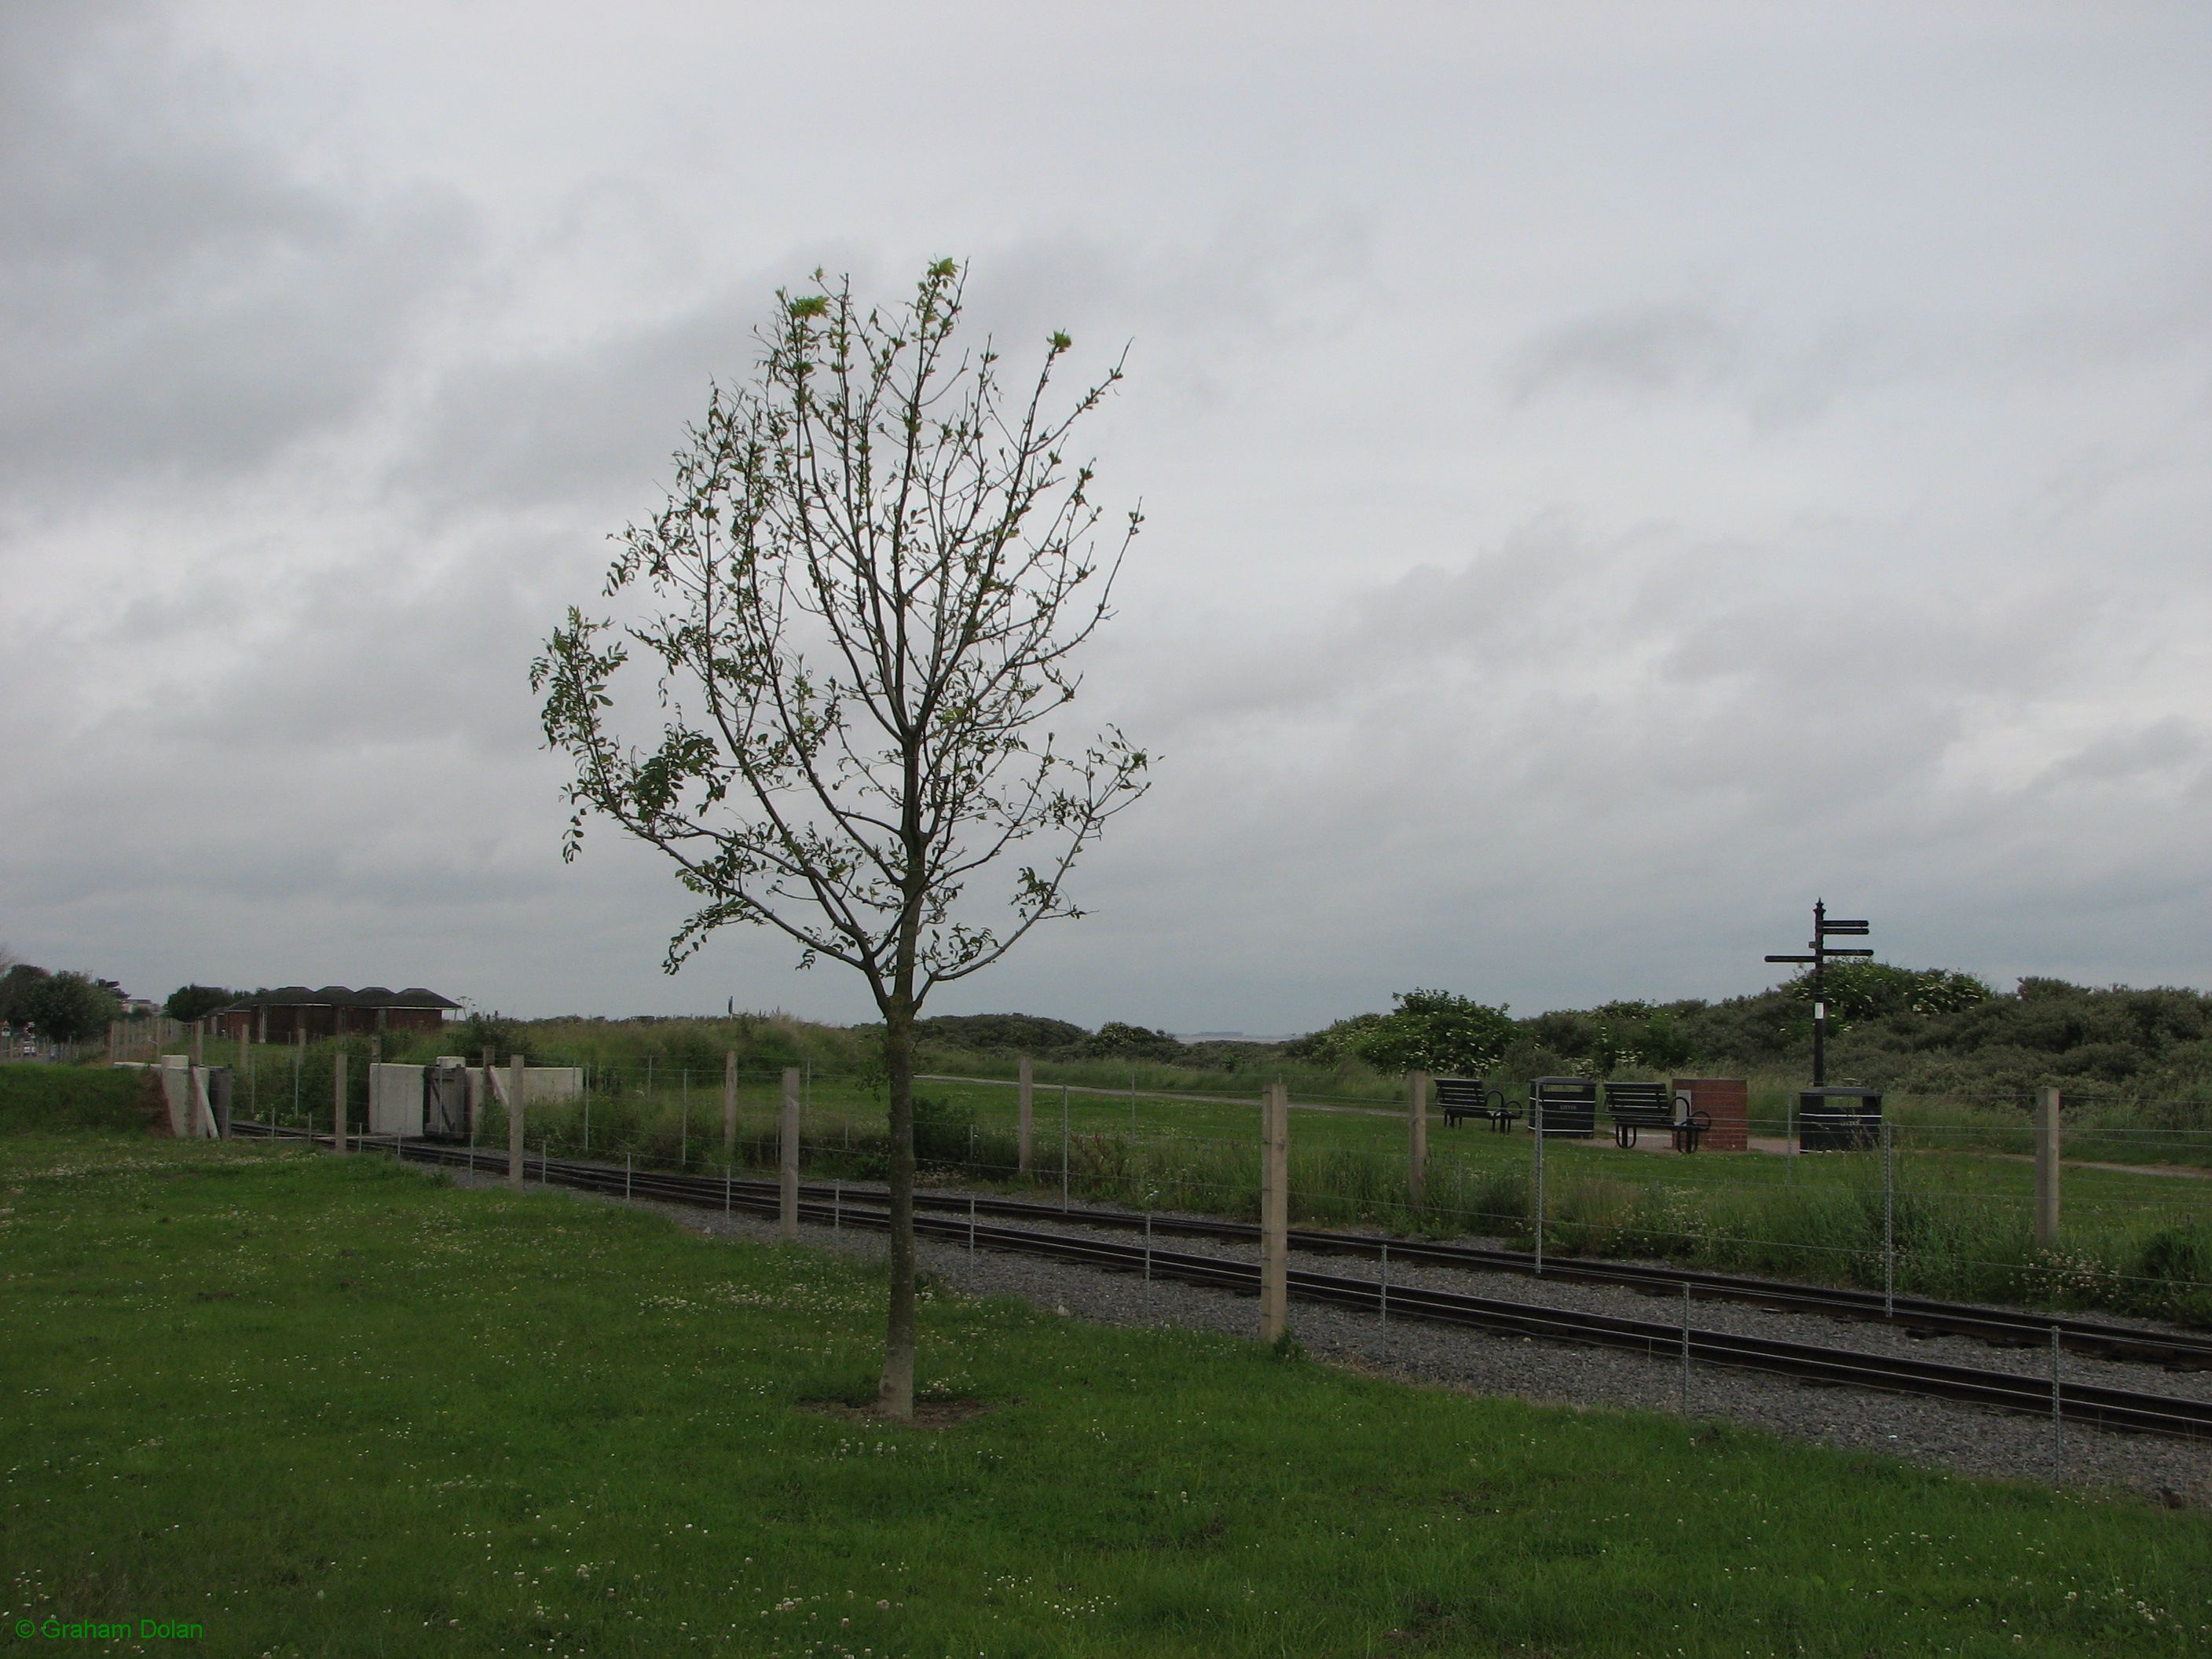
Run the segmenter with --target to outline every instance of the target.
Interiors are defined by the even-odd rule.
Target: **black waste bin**
[[[1799,1146],[1804,1151],[1866,1149],[1878,1145],[1882,1121],[1882,1094],[1879,1091],[1861,1087],[1825,1087],[1802,1091],[1798,1094],[1797,1117]]]
[[[1591,1138],[1595,1134],[1598,1085],[1594,1080],[1571,1077],[1551,1077],[1534,1079],[1529,1085],[1528,1125],[1534,1130],[1540,1119],[1541,1133],[1553,1137]]]

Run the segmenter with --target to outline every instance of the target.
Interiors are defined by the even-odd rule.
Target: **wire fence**
[[[1370,1228],[1419,1238],[1475,1238],[1547,1255],[1643,1258],[1917,1295],[2057,1310],[2100,1310],[2212,1327],[2212,1124],[2200,1103],[2130,1103],[2135,1115],[2168,1113],[2172,1125],[2114,1121],[2111,1107],[2069,1102],[2063,1115],[2062,1199],[2057,1234],[2039,1238],[2034,1127],[2021,1102],[1905,1101],[1871,1139],[1841,1150],[1809,1152],[1790,1125],[1753,1122],[1744,1152],[1618,1147],[1601,1115],[1589,1139],[1441,1127],[1431,1109],[1424,1178],[1414,1197],[1407,1105],[1304,1096],[1292,1101],[1288,1194],[1291,1225]],[[1141,1209],[1255,1219],[1261,1206],[1260,1098],[1069,1084],[1034,1085],[1029,1156],[1023,1158],[1018,1085],[1011,1079],[931,1073],[915,1082],[915,1143],[922,1182]],[[733,1111],[725,1134],[725,1071],[642,1063],[575,1067],[573,1097],[526,1101],[525,1137],[531,1153],[707,1173],[775,1171],[780,1161],[782,1067],[742,1066],[731,1080]],[[805,1179],[880,1182],[889,1173],[888,1085],[880,1072],[799,1068],[800,1167]],[[337,1044],[285,1048],[228,1045],[240,1061],[233,1109],[246,1115],[329,1132]],[[505,1107],[487,1098],[475,1115],[478,1145],[506,1145]],[[369,1083],[364,1063],[347,1068],[349,1123],[366,1123]]]

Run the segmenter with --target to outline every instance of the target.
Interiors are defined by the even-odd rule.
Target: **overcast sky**
[[[941,1007],[1288,1032],[1437,984],[1516,1009],[1758,989],[1823,894],[1894,961],[2105,982],[2212,985],[2212,10],[2201,3],[1504,6],[216,4],[9,0],[0,17],[0,945],[161,996],[182,981],[418,984],[522,1014],[781,1006],[823,1018],[866,1017],[858,982],[762,933],[726,933],[673,980],[658,964],[684,898],[652,854],[602,836],[564,867],[560,763],[541,747],[526,665],[565,605],[593,594],[613,531],[653,511],[710,377],[743,379],[773,289],[823,265],[894,300],[934,256],[970,261],[970,319],[1023,365],[1062,326],[1093,371],[1128,344],[1128,382],[1090,431],[1105,499],[1147,514],[1085,697],[1158,756],[1157,785],[1079,876],[1088,919],[1059,925]]]

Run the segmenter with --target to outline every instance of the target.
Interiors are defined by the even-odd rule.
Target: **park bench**
[[[1667,1085],[1655,1082],[1620,1082],[1604,1085],[1606,1112],[1612,1120],[1616,1144],[1625,1150],[1636,1146],[1640,1131],[1647,1128],[1668,1131],[1677,1152],[1693,1152],[1712,1121],[1708,1113],[1680,1110]]]
[[[1495,1133],[1506,1133],[1521,1115],[1520,1109],[1507,1106],[1502,1092],[1486,1089],[1484,1079],[1439,1077],[1434,1079],[1435,1097],[1448,1127],[1455,1127],[1462,1119],[1480,1117],[1487,1121]]]

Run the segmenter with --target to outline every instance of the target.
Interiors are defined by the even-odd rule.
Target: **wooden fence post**
[[[779,1239],[794,1243],[798,1237],[798,1202],[800,1083],[798,1068],[785,1068],[783,1074],[781,1122]]]
[[[1286,1331],[1287,1113],[1287,1088],[1279,1082],[1270,1086],[1263,1097],[1261,1192],[1261,1339],[1273,1345],[1282,1339]]]
[[[733,1161],[738,1116],[738,1056],[734,1048],[726,1051],[722,1105],[723,1124],[723,1151],[726,1167]]]
[[[1024,1054],[1018,1061],[1018,1170],[1021,1176],[1027,1177],[1033,1174],[1033,1073],[1031,1058]]]
[[[525,1149],[525,1131],[524,1091],[526,1066],[524,1055],[516,1052],[509,1057],[509,1097],[507,1104],[508,1149],[508,1184],[513,1190],[520,1191],[523,1186]],[[490,1082],[490,1073],[487,1071],[487,1088]]]
[[[2039,1246],[2053,1249],[2057,1243],[2060,1210],[2060,1125],[2061,1091],[2048,1087],[2042,1091],[2038,1118],[2035,1162],[2034,1235]]]
[[[346,1127],[346,1054],[340,1048],[333,1053],[334,1076],[333,1119],[334,1124],[334,1150],[342,1155],[347,1152]]]
[[[1410,1207],[1417,1212],[1424,1207],[1427,1143],[1429,1074],[1416,1070],[1408,1075],[1409,1144],[1408,1195]]]

